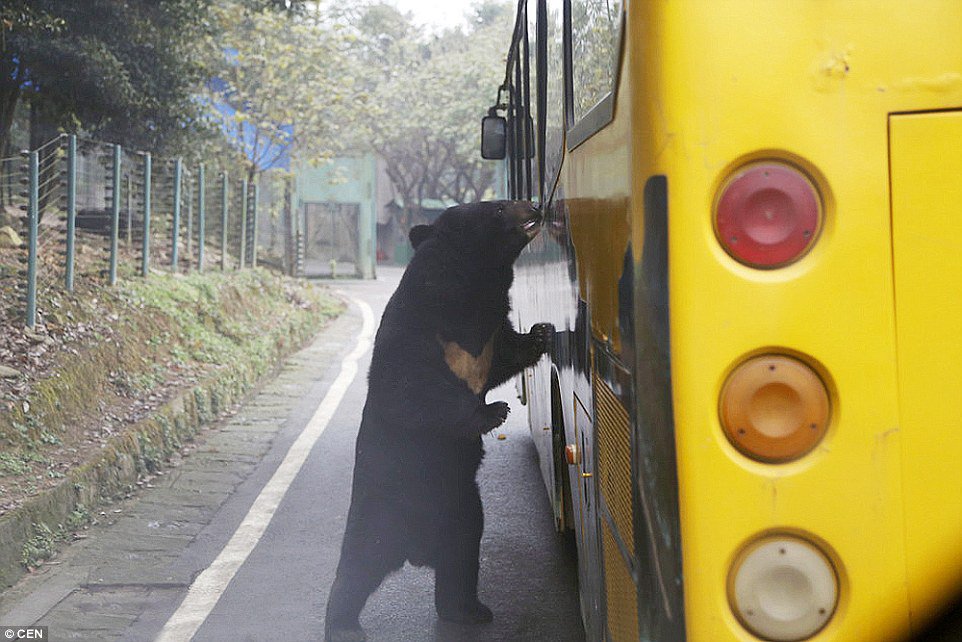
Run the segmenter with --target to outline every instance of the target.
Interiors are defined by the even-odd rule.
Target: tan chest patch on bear
[[[492,361],[494,336],[487,342],[478,356],[473,355],[454,341],[444,342],[439,336],[438,341],[443,348],[445,361],[452,373],[467,384],[469,388],[476,394],[480,394],[487,382]]]

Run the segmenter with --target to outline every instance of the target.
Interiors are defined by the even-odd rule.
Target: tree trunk
[[[12,72],[8,73],[7,65],[0,63],[0,157],[16,156],[15,151],[11,149],[10,136],[16,109],[22,92],[19,80]],[[12,204],[12,194],[17,189],[9,174],[16,171],[19,159],[3,164],[0,168],[0,225],[6,224],[3,208],[5,204]]]
[[[17,104],[21,95],[21,91],[19,87],[3,81],[0,85],[0,150],[6,150],[8,144]]]

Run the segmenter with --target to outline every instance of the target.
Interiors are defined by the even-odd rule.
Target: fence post
[[[151,214],[151,185],[152,159],[151,155],[148,151],[144,157],[144,174],[143,227],[142,258],[141,273],[143,277],[147,277],[149,272],[150,238]]]
[[[221,177],[221,265],[222,272],[227,270],[228,236],[227,232],[228,228],[228,173],[224,171]]]
[[[198,271],[203,271],[205,242],[206,188],[206,175],[205,166],[202,162],[199,166],[198,177]]]
[[[245,264],[248,208],[248,182],[246,178],[241,182],[241,219],[240,232],[239,269],[243,269]]]
[[[186,200],[187,204],[187,221],[186,250],[188,257],[187,263],[189,272],[192,266],[193,224],[194,202],[192,188],[193,190],[193,182],[188,179],[186,186],[187,196]]]
[[[178,250],[181,202],[182,160],[179,158],[175,160],[173,183],[173,211],[171,257],[171,268],[173,272],[178,272]]]
[[[257,234],[258,212],[258,200],[259,186],[256,182],[252,187],[252,203],[250,219],[250,259],[252,268],[256,268],[257,262]]]
[[[291,212],[294,241],[294,263],[292,276],[301,277],[304,275],[304,252],[303,239],[301,229],[301,208],[298,204],[296,208],[292,202]]]
[[[68,291],[73,291],[74,285],[75,243],[76,219],[77,164],[77,135],[69,135],[68,140],[67,165],[67,225],[66,248],[65,286]]]
[[[111,286],[116,284],[117,278],[117,271],[120,213],[121,175],[121,161],[122,149],[120,145],[113,145],[112,190],[112,213],[110,247],[109,282]]]
[[[304,253],[302,233],[298,227],[295,232],[295,258],[294,277],[302,277],[304,274]]]
[[[286,274],[290,276],[294,276],[294,240],[292,216],[292,176],[287,176],[284,180],[284,190],[283,213],[282,217],[284,237],[284,258],[282,266]]]
[[[32,329],[36,323],[37,268],[37,255],[38,247],[37,243],[39,210],[39,154],[36,150],[29,153],[29,170],[28,219],[27,223],[28,241],[27,297],[26,304],[26,326]]]

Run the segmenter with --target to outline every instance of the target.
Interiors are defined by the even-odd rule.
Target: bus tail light
[[[751,545],[736,559],[729,576],[729,599],[732,610],[745,628],[762,639],[777,641],[795,641],[807,639],[823,628],[833,615],[838,601],[839,588],[837,574],[828,557],[812,543],[794,536],[776,536],[760,540]]]
[[[747,359],[730,374],[721,391],[719,413],[723,429],[730,442],[742,453],[755,460],[770,463],[780,463],[796,459],[808,453],[824,436],[830,420],[830,400],[825,384],[812,368],[798,359],[782,355],[763,355]]]
[[[806,254],[818,236],[822,222],[822,208],[819,194],[811,180],[792,166],[775,162],[763,162],[749,165],[739,170],[724,184],[715,206],[715,229],[719,242],[734,259],[748,266],[765,269],[781,267],[796,261]]]

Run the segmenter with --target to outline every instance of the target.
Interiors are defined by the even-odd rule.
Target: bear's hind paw
[[[439,617],[443,620],[464,624],[481,624],[493,621],[493,614],[490,608],[481,602],[476,600],[474,604],[468,607],[456,609],[437,606],[437,612]]]
[[[325,638],[325,642],[367,642],[367,637],[363,630],[359,628],[353,628],[351,629],[330,629],[326,631]]]

